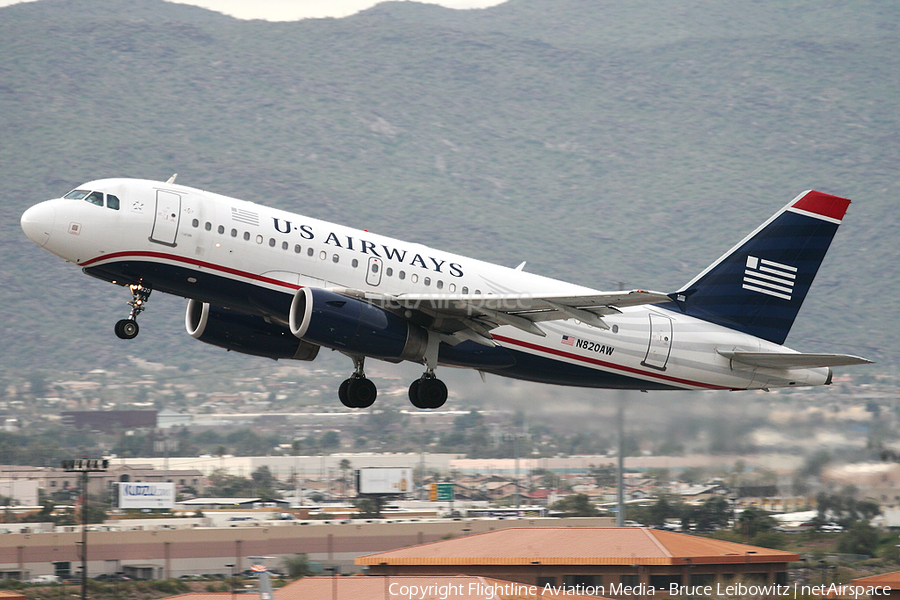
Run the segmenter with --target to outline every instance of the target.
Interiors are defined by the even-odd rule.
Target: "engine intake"
[[[291,333],[297,337],[308,342],[353,354],[392,360],[407,360],[419,362],[423,359],[427,347],[428,335],[426,331],[391,312],[367,302],[318,288],[303,287],[296,292],[290,309],[289,320]]]
[[[287,329],[280,325],[269,323],[262,317],[228,309],[189,299],[185,316],[185,326],[188,333],[200,341],[232,351],[275,359],[289,359],[312,361],[317,355],[320,346],[293,337]]]

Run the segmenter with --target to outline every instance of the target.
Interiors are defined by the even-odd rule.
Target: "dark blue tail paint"
[[[783,344],[850,202],[846,199],[809,190],[800,195],[731,250],[680,290],[670,295],[679,309],[685,314],[753,335],[778,344]]]

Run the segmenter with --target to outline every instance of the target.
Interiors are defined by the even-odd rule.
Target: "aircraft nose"
[[[48,243],[54,222],[55,218],[55,209],[49,201],[40,203],[31,207],[24,212],[21,218],[21,226],[26,235],[37,244],[42,247]]]

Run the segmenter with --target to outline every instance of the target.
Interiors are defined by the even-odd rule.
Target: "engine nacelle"
[[[368,356],[390,360],[401,360],[422,361],[427,347],[428,335],[426,331],[389,311],[360,300],[317,288],[304,287],[297,291],[290,308],[289,321],[291,333],[302,340],[356,355]]]
[[[262,317],[223,308],[194,300],[189,300],[185,316],[185,326],[188,333],[200,341],[232,351],[275,359],[290,359],[312,361],[318,353],[319,346],[297,339],[283,326],[268,322]]]

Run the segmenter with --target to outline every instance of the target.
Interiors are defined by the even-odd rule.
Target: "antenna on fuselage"
[[[178,174],[176,173],[175,173],[165,182],[168,184],[172,184],[174,183],[176,179]]]

